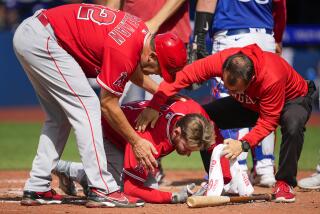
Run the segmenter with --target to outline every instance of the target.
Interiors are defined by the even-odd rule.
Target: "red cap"
[[[163,33],[165,34],[160,34],[156,35],[154,40],[155,44],[155,52],[156,52],[161,71],[163,79],[168,82],[173,82],[175,79],[175,73],[180,70],[186,65],[187,61],[187,53],[185,45],[181,39],[179,37],[172,33]]]

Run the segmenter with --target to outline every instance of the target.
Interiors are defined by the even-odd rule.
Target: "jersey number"
[[[84,5],[86,6],[80,6],[78,13],[78,17],[77,18],[81,20],[90,20],[99,25],[109,25],[113,23],[114,23],[116,16],[114,12],[107,8],[102,6]]]

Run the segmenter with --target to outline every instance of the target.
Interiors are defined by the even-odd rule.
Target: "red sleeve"
[[[278,43],[282,42],[282,39],[285,28],[287,15],[286,8],[286,0],[273,0],[273,9],[274,27],[274,37],[276,42]]]
[[[224,156],[223,155],[220,159],[220,162],[223,176],[224,182],[224,184],[229,184],[232,179],[231,173],[230,170],[230,164],[228,159]]]
[[[124,192],[129,195],[142,199],[146,202],[151,203],[171,203],[171,199],[172,193],[170,192],[166,192],[155,189],[144,187],[142,183],[128,176],[124,176]]]
[[[154,95],[151,101],[149,102],[148,106],[154,109],[159,111],[160,106],[164,104],[169,96],[176,94],[177,92],[193,83],[199,83],[209,79],[213,77],[222,75],[222,67],[221,52],[214,54],[205,58],[198,60],[191,64],[184,67],[182,71],[177,72],[175,82],[171,83],[171,84],[164,81],[159,85],[158,91]]]
[[[120,52],[114,49],[110,48],[105,48],[104,55],[103,65],[102,66],[101,71],[97,77],[97,81],[100,86],[110,92],[117,96],[121,96],[124,90],[125,85],[129,80],[131,76],[135,69],[130,60]]]
[[[264,95],[261,99],[259,106],[260,110],[259,113],[259,117],[256,124],[251,131],[242,138],[242,140],[246,140],[252,147],[256,146],[260,141],[277,128],[279,121],[280,115],[284,105],[285,101],[285,83],[279,82],[271,85],[265,90]]]

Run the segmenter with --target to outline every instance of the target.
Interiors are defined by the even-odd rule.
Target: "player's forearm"
[[[254,147],[266,137],[273,131],[278,127],[280,115],[285,103],[285,89],[283,84],[279,82],[270,85],[264,89],[264,95],[260,98],[259,107],[259,117],[256,123],[252,130],[246,135],[242,138],[249,143],[251,147]]]
[[[102,96],[101,101],[101,108],[104,118],[106,119],[113,129],[117,131],[126,141],[133,145],[136,141],[137,142],[140,138],[135,131],[131,126],[128,121],[123,112],[119,106],[118,101],[118,99],[112,98],[103,98]]]
[[[219,76],[219,72],[214,66],[216,60],[220,60],[220,56],[217,54],[215,54],[200,60],[198,60],[191,64],[184,67],[184,69],[176,74],[176,80],[172,83],[168,83],[164,81],[160,84],[158,90],[154,95],[153,99],[149,102],[148,106],[154,109],[159,111],[160,106],[164,104],[169,97],[177,93],[177,92],[193,83],[199,83],[209,79],[216,76]]]
[[[248,142],[252,148],[256,146],[266,137],[272,132],[275,131],[278,125],[281,111],[278,109],[282,109],[282,107],[272,110],[268,113],[265,112],[260,110],[259,117],[256,123],[256,124],[249,133],[244,136],[241,140],[244,140]]]
[[[147,91],[152,94],[155,94],[158,89],[159,86],[153,79],[146,75],[144,75],[144,79],[143,83],[141,87],[145,89]]]
[[[198,0],[196,7],[196,11],[199,12],[203,12],[214,13],[214,12],[216,8],[216,6],[217,0]]]
[[[186,0],[167,0],[165,4],[163,6],[154,17],[147,21],[149,25],[157,27],[150,27],[153,29],[157,29],[170,17],[176,12],[185,1]]]
[[[151,78],[147,75],[143,75],[143,78],[142,79],[138,81],[132,80],[133,83],[139,86],[150,93],[153,94],[157,91],[159,85]]]
[[[261,124],[256,124],[258,125],[254,126],[252,130],[241,139],[247,141],[250,145],[251,149],[252,148],[256,147],[259,143],[260,142],[266,137],[273,131],[277,128],[271,127],[265,127],[265,126]]]
[[[167,203],[171,203],[171,199],[172,193],[170,192],[166,192],[155,189],[154,189],[142,186],[144,184],[139,181],[134,180],[134,179],[127,176],[125,176],[124,183],[124,192],[129,195],[140,198],[145,201],[149,203],[160,203],[164,204]]]
[[[286,8],[286,0],[274,0],[273,3],[273,9],[274,27],[274,36],[275,40],[277,43],[281,43],[282,41],[283,34],[285,29],[287,15]]]
[[[136,70],[130,79],[133,83],[144,89],[150,93],[153,94],[157,91],[158,87],[158,84],[147,75],[143,74],[143,73],[140,66],[139,65],[136,69]]]

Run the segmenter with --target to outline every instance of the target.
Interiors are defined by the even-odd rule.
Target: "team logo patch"
[[[137,164],[134,168],[134,169],[137,173],[142,174],[144,173],[144,168],[142,164],[141,163]]]
[[[124,87],[124,86],[126,82],[126,80],[128,76],[127,72],[123,72],[119,75],[121,76],[112,84],[119,87]]]

